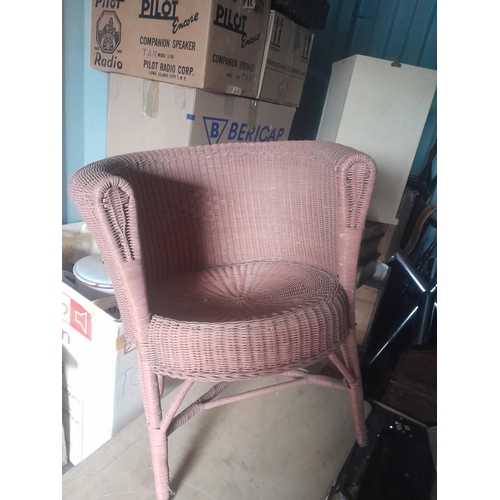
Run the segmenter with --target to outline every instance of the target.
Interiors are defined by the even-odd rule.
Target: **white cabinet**
[[[404,64],[399,67],[395,66],[389,61],[366,56],[355,55],[333,64],[329,87],[316,140],[335,142],[350,146],[372,156],[377,165],[377,178],[368,214],[368,220],[389,224],[397,224],[396,215],[428,114],[436,90],[437,78],[437,71]]]

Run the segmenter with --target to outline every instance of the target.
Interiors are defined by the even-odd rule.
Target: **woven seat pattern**
[[[345,338],[349,329],[349,306],[347,296],[337,279],[325,271],[309,266],[285,262],[250,262],[175,275],[152,288],[151,308],[154,313],[148,332],[148,355],[154,372],[175,377],[204,380],[231,380],[278,373],[290,368],[301,367],[322,359]]]

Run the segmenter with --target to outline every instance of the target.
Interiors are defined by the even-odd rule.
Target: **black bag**
[[[288,17],[297,24],[309,29],[324,29],[330,7],[330,5],[327,0],[272,0],[271,5],[272,9]]]

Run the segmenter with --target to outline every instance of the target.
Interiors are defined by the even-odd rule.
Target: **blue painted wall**
[[[90,46],[90,18],[91,0],[63,0],[63,93],[62,97],[63,125],[63,142],[62,209],[62,224],[69,223],[82,220],[68,194],[67,183],[72,174],[85,164],[105,157],[106,149],[106,125],[108,90],[108,75],[90,68],[89,62]]]

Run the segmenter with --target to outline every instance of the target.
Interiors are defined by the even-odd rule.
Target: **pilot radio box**
[[[92,0],[90,52],[90,64],[92,68],[111,73],[119,73],[151,80],[249,97],[257,96],[269,17],[271,0]]]

